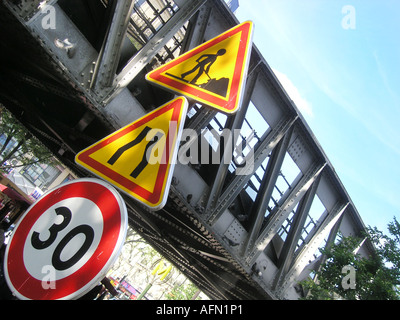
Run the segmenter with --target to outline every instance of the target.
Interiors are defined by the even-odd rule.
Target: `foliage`
[[[354,253],[360,244],[362,239],[354,237],[343,237],[340,242],[331,246],[320,250],[322,254],[326,256],[326,262],[322,265],[320,269],[315,271],[316,278],[314,282],[311,278],[300,283],[308,294],[306,299],[315,300],[330,300],[334,299],[359,300],[400,300],[399,290],[400,280],[400,225],[394,217],[394,221],[389,224],[388,228],[390,235],[386,235],[375,227],[369,227],[366,236],[376,248],[376,254],[366,257],[362,257],[358,254]],[[355,271],[355,288],[347,288],[341,284],[347,272],[343,272],[345,266],[351,266]]]
[[[5,107],[0,104],[0,133],[4,135],[5,139],[4,143],[0,147],[0,160],[2,164],[0,167],[0,171],[7,171],[5,170],[15,167],[4,162],[8,161],[9,164],[13,159],[19,164],[16,166],[25,166],[29,164],[38,163],[54,165],[59,164],[51,152],[31,134],[25,128]],[[17,145],[10,148],[12,139],[17,140]]]
[[[194,296],[198,290],[198,289],[194,284],[190,283],[189,284],[185,284],[178,287],[178,286],[175,287],[169,292],[165,296],[167,300],[191,300]]]

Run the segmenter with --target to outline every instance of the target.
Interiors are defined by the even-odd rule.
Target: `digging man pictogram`
[[[226,51],[225,49],[221,49],[215,54],[205,54],[196,60],[197,64],[194,68],[186,72],[181,74],[181,78],[183,79],[188,75],[195,72],[195,71],[199,69],[198,73],[197,74],[189,83],[194,84],[196,84],[197,81],[201,76],[204,72],[211,80],[211,78],[209,75],[209,71],[212,65],[216,60],[218,57],[223,55],[227,52]]]

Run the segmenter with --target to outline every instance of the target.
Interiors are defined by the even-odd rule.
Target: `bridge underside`
[[[230,164],[176,164],[167,205],[161,210],[152,212],[123,194],[128,208],[130,225],[163,255],[184,273],[212,299],[297,299],[304,294],[297,282],[310,276],[310,270],[321,264],[323,258],[318,253],[318,248],[333,243],[339,230],[343,235],[361,234],[364,226],[350,198],[322,149],[296,107],[286,94],[257,48],[253,46],[242,107],[236,115],[227,116],[191,100],[185,126],[199,133],[199,143],[209,143],[210,158],[220,154],[220,136],[224,128],[241,130],[241,135],[235,145],[240,145],[243,154],[234,153]],[[83,149],[173,98],[173,94],[153,86],[145,81],[145,74],[169,60],[234,26],[239,23],[222,0],[170,1],[153,0],[139,1],[113,1],[71,0],[47,1],[54,9],[56,28],[51,28],[51,10],[38,8],[41,1],[6,1],[0,4],[0,102],[5,106],[68,167],[81,177],[91,176],[74,162],[75,155]],[[246,175],[238,174],[240,159],[254,164],[254,169]],[[368,255],[372,248],[366,240],[360,249],[361,254]]]

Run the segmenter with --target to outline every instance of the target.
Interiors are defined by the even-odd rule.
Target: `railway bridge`
[[[153,211],[124,194],[130,225],[212,299],[297,299],[305,295],[298,281],[314,276],[311,270],[319,267],[324,259],[317,249],[333,244],[339,231],[344,235],[360,235],[366,227],[345,188],[319,143],[296,106],[286,93],[256,46],[252,44],[241,107],[235,114],[226,114],[190,98],[184,128],[196,133],[199,145],[208,146],[209,158],[230,156],[230,162],[176,163],[166,204],[161,210]],[[175,94],[146,81],[146,74],[240,23],[223,0],[2,0],[0,6],[0,102],[5,106],[68,167],[82,178],[92,174],[76,164],[75,157],[83,149],[173,99]],[[240,132],[233,141],[234,148],[223,148],[223,129]],[[374,248],[365,240],[359,248],[361,254],[368,255]],[[243,161],[253,165],[246,173],[239,174]]]

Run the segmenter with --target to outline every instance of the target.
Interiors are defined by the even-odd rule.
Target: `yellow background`
[[[90,157],[106,166],[114,171],[144,188],[153,193],[160,165],[160,162],[155,160],[159,159],[164,161],[168,160],[168,166],[170,163],[170,159],[161,159],[168,141],[166,139],[169,129],[170,120],[172,120],[173,108],[130,132],[122,137],[108,144],[104,147],[91,154]],[[148,164],[139,175],[136,179],[130,176],[133,171],[141,161],[147,144],[154,137],[156,133],[160,131],[164,133],[164,136],[152,145],[151,155],[157,157],[157,159],[149,159],[149,162],[157,162],[154,164]],[[128,143],[134,140],[146,126],[153,128],[142,141],[133,147],[125,151],[116,162],[112,165],[107,162],[118,149]]]
[[[230,79],[228,88],[227,97],[229,97],[229,92],[235,68],[236,60],[239,49],[241,33],[236,34],[190,58],[175,66],[167,70],[163,75],[169,77],[166,73],[168,73],[180,77],[181,74],[193,69],[198,64],[195,60],[206,54],[216,54],[221,49],[225,49],[226,53],[222,56],[218,56],[215,62],[210,66],[209,77],[217,79],[226,78]],[[208,77],[204,72],[197,81],[197,85],[205,83],[210,79]],[[185,77],[185,80],[190,81],[198,74],[199,70],[198,69]],[[214,96],[221,97],[218,94]],[[214,95],[211,91],[209,93]]]

